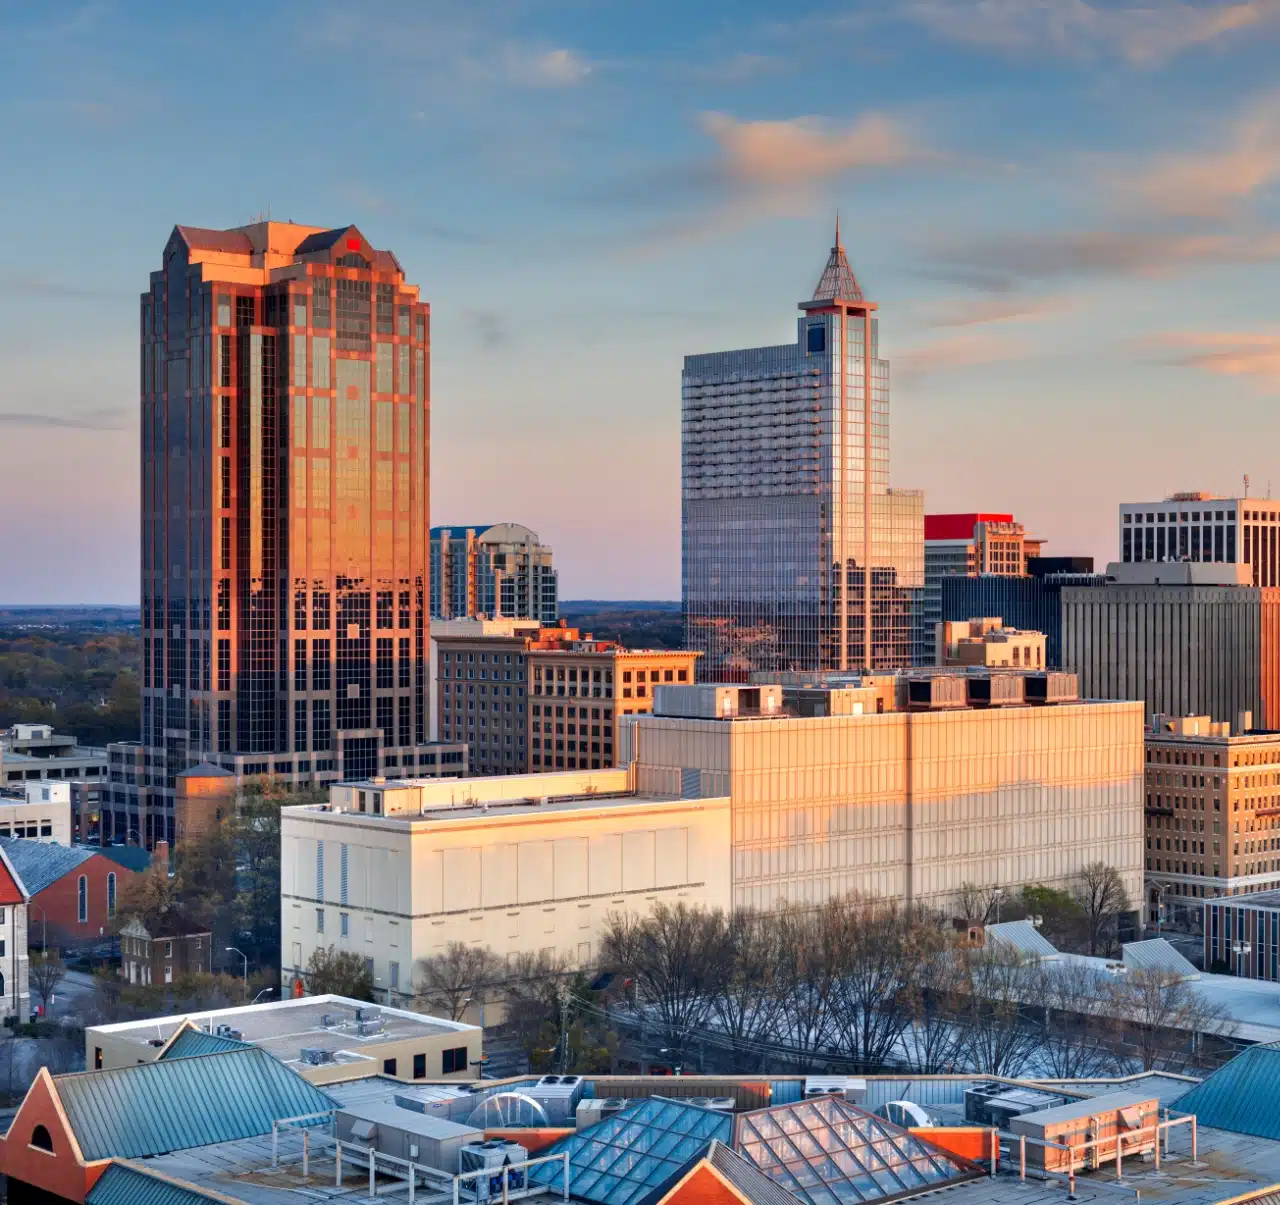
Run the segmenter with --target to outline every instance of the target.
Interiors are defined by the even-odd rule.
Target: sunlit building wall
[[[175,227],[141,304],[142,427],[142,743],[145,749],[139,825],[144,843],[173,837],[175,776],[194,762],[209,761],[242,776],[271,774],[292,782],[324,781],[416,765],[428,731],[426,624],[428,549],[429,310],[391,252],[374,249],[359,231],[264,222],[228,231]]]
[[[923,581],[923,496],[918,492],[889,489],[889,365],[879,354],[876,304],[864,299],[836,230],[836,243],[812,298],[802,303],[795,344],[686,356],[682,379],[682,467],[683,595],[687,647],[704,652],[703,674],[709,679],[745,680],[749,672],[905,666],[911,664],[914,610]]]

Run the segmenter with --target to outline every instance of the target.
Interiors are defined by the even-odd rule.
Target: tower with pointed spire
[[[837,214],[834,242],[811,299],[801,302],[795,343],[686,357],[682,379],[682,589],[687,647],[704,652],[704,676],[714,679],[744,678],[752,672],[903,668],[912,663],[913,617],[923,582],[923,496],[917,491],[892,490],[889,485],[889,365],[879,355],[877,305],[866,299],[843,246]]]

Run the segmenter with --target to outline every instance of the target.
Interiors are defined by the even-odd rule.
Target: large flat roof
[[[332,1053],[336,1063],[360,1063],[374,1058],[377,1046],[421,1036],[479,1032],[475,1026],[399,1009],[373,1005],[333,995],[322,995],[205,1012],[187,1013],[155,1019],[115,1023],[91,1028],[90,1032],[126,1038],[146,1047],[169,1039],[185,1021],[210,1031],[223,1024],[239,1032],[243,1040],[263,1048],[286,1065],[300,1066],[302,1048],[318,1048]],[[356,1018],[356,1009],[362,1009],[376,1024],[362,1027]]]

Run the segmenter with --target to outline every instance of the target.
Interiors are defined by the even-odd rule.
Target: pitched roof
[[[1180,1112],[1197,1114],[1198,1124],[1273,1140],[1280,1140],[1280,1043],[1250,1045],[1206,1079],[1172,1102]]]
[[[233,1050],[252,1049],[254,1044],[214,1034],[201,1029],[187,1019],[171,1037],[158,1055],[157,1060],[196,1057]]]
[[[232,773],[224,768],[205,761],[203,761],[180,772],[176,777],[180,778],[195,777],[235,777]]]
[[[1040,932],[1029,919],[986,925],[984,931],[987,942],[1013,949],[1021,957],[1051,961],[1059,957],[1059,952]]]
[[[942,1150],[905,1129],[830,1095],[741,1114],[736,1117],[735,1148],[750,1162],[806,1205],[826,1205],[830,1202],[871,1202],[920,1193],[986,1175],[976,1163]],[[796,1143],[796,1134],[804,1135],[804,1143]]]
[[[713,1141],[706,1155],[706,1159],[737,1191],[754,1205],[796,1205],[798,1199],[743,1157],[719,1141]]]
[[[835,241],[812,298],[814,302],[841,300],[848,301],[864,301],[862,291],[850,265],[840,237],[839,219],[837,215]]]
[[[69,847],[22,838],[0,837],[0,848],[26,887],[29,894],[34,896],[59,879],[70,873],[101,851],[95,847],[91,849],[83,846]]]
[[[335,1107],[333,1099],[260,1048],[252,1047],[198,1057],[169,1059],[110,1070],[86,1072],[53,1077],[54,1087],[86,1161],[110,1158],[137,1158],[267,1134],[276,1120],[328,1111]]]
[[[18,905],[28,902],[31,892],[5,852],[0,848],[0,905]]]
[[[1169,942],[1162,937],[1126,943],[1122,947],[1123,962],[1126,967],[1138,970],[1152,970],[1173,973],[1184,979],[1192,980],[1200,977],[1199,971]]]
[[[571,1196],[598,1205],[639,1205],[654,1196],[654,1190],[668,1187],[706,1152],[710,1140],[729,1141],[733,1124],[731,1116],[675,1100],[653,1097],[630,1104],[625,1109],[579,1133],[565,1137],[539,1152],[541,1156],[568,1152]],[[556,1186],[561,1173],[560,1164],[544,1164],[530,1170],[529,1181]]]
[[[126,869],[139,872],[146,870],[151,862],[151,853],[140,846],[128,845],[109,845],[105,846],[79,847],[88,849],[93,853],[98,853]]]
[[[228,1196],[216,1191],[200,1188],[152,1169],[121,1161],[113,1161],[86,1196],[86,1205],[204,1205],[209,1202],[241,1204],[241,1199]]]
[[[349,226],[319,232],[309,235],[297,245],[294,254],[298,256],[332,248],[336,243],[350,232],[354,231],[355,236],[359,236],[359,231],[353,226]]]
[[[252,244],[248,236],[240,231],[232,230],[217,230],[180,225],[175,228],[190,248],[248,255],[252,255]]]

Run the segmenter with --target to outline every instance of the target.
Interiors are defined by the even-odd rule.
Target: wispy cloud
[[[758,219],[809,213],[823,192],[837,181],[852,174],[899,169],[944,162],[945,157],[922,142],[904,122],[888,113],[868,112],[845,125],[812,115],[783,120],[741,120],[725,113],[711,112],[701,115],[700,126],[713,145],[706,160],[664,168],[649,181],[651,194],[661,202],[684,204],[687,211],[657,233],[656,242],[682,242],[722,234]]]
[[[14,412],[0,411],[0,427],[52,428],[103,431],[124,429],[126,416],[121,411],[104,409],[64,415],[46,413]]]
[[[1076,304],[1075,299],[1066,295],[1019,296],[978,300],[952,301],[939,308],[935,313],[932,324],[936,327],[968,327],[995,324],[1035,322],[1073,310]]]
[[[1247,111],[1214,138],[1214,145],[1208,149],[1173,153],[1156,157],[1150,164],[1118,179],[1121,193],[1135,198],[1143,205],[1174,216],[1209,218],[1224,217],[1280,180],[1280,96],[1272,94],[1250,105]]]
[[[1050,55],[1086,59],[1120,59],[1135,65],[1157,65],[1197,47],[1206,46],[1242,32],[1276,23],[1280,16],[1280,0],[1240,0],[1231,4],[1205,0],[1009,0],[908,0],[898,12],[934,33],[951,41],[1021,57]]]
[[[568,87],[581,84],[592,71],[593,65],[577,52],[566,47],[539,51],[517,46],[508,46],[507,51],[507,73],[513,81],[540,87]]]
[[[1020,359],[1026,352],[1021,343],[1001,334],[985,331],[964,331],[910,347],[898,353],[894,360],[895,378],[908,383],[950,371]]]
[[[1168,350],[1168,362],[1200,369],[1214,374],[1244,378],[1268,393],[1280,389],[1280,333],[1252,332],[1197,332],[1181,331],[1164,333],[1148,341],[1153,345]]]
[[[1268,262],[1280,259],[1280,232],[1231,231],[1198,233],[1143,230],[1100,230],[1022,233],[949,240],[927,252],[937,275],[983,290],[1001,293],[1054,280],[1100,276],[1163,277],[1195,266],[1234,265]]]
[[[91,299],[112,296],[110,292],[85,288],[47,277],[24,273],[9,274],[0,269],[0,295],[8,296],[37,297],[55,299]]]

